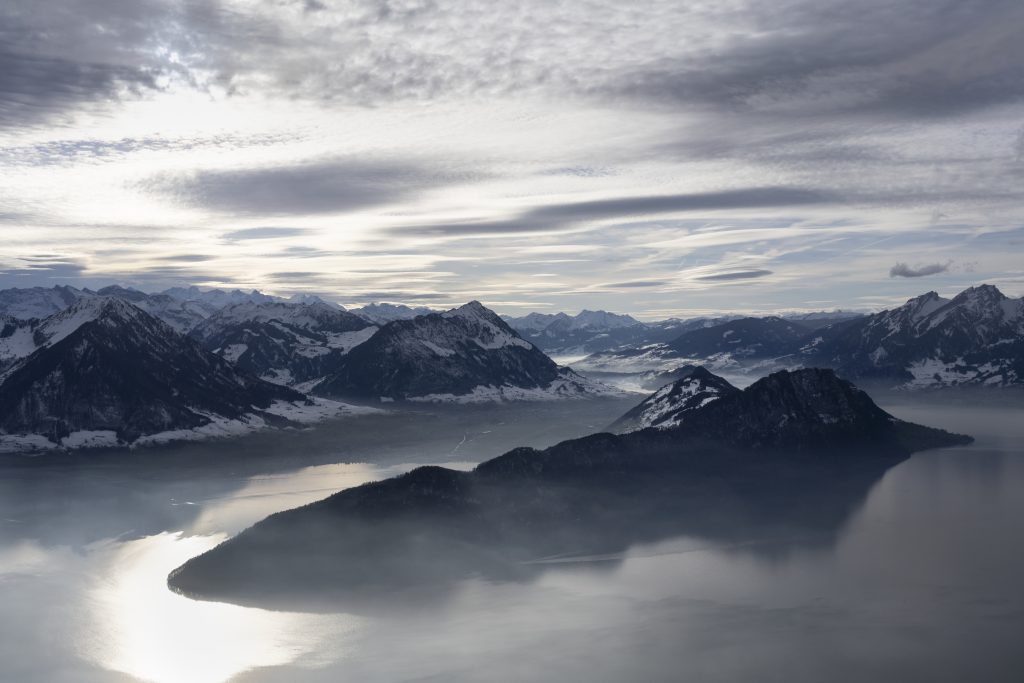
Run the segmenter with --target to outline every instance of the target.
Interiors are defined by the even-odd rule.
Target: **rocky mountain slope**
[[[538,399],[590,395],[612,391],[557,365],[535,346],[523,339],[493,312],[475,301],[456,309],[389,323],[366,342],[356,347],[343,358],[337,370],[315,387],[316,393],[331,396],[348,396],[376,400],[425,400],[467,402],[501,399]]]
[[[297,386],[321,379],[336,368],[344,355],[373,336],[378,328],[362,318],[337,307],[325,303],[245,302],[223,308],[199,324],[191,333],[206,349],[226,359],[240,369],[274,383]]]
[[[856,379],[878,381],[909,388],[927,388],[963,385],[1007,386],[1024,384],[1024,299],[1009,299],[993,285],[968,288],[951,299],[944,299],[934,292],[915,297],[902,306],[852,321],[831,326],[813,337],[798,354],[799,361],[806,364],[820,364],[835,368],[844,376]]]
[[[611,425],[609,431],[620,433],[651,427],[666,428],[677,426],[692,412],[714,401],[739,391],[725,379],[711,373],[701,366],[689,366],[688,370],[677,379],[653,393]]]

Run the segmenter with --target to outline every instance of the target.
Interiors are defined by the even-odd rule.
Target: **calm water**
[[[361,614],[301,614],[191,601],[165,590],[167,571],[272,512],[324,497],[332,491],[433,461],[464,468],[519,444],[541,445],[598,429],[617,417],[633,400],[405,414],[334,423],[310,433],[256,436],[231,443],[0,464],[0,682],[152,681],[156,683],[219,683],[225,681],[816,681],[1024,681],[1024,405],[1019,401],[895,397],[881,402],[898,416],[976,435],[972,446],[918,454],[889,472],[833,539],[757,539],[727,546],[690,537],[634,548],[619,558],[580,558],[559,562],[529,583],[493,584],[469,581],[435,601]]]

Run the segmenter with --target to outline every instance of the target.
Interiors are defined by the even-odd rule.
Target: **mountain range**
[[[685,319],[672,318],[654,322],[641,322],[631,316],[600,311],[584,310],[574,316],[562,312],[554,314],[534,313],[519,317],[504,316],[504,319],[525,338],[550,354],[565,355],[591,354],[622,348],[636,348],[670,342],[691,331],[717,326],[741,317],[734,315]],[[858,317],[862,314],[837,311],[831,312],[788,314],[780,317],[806,330],[817,328],[831,323]]]
[[[226,421],[270,424],[272,401],[303,402],[316,415],[326,414],[305,395],[376,402],[401,401],[481,402],[602,396],[617,392],[556,363],[504,319],[475,301],[451,311],[423,313],[394,305],[367,307],[376,321],[312,297],[291,301],[252,292],[181,288],[153,294],[111,285],[97,291],[67,287],[0,290],[0,385],[4,412],[0,426],[8,442],[15,436],[63,444],[76,432],[105,432],[91,441],[134,443],[148,434],[197,428]],[[576,366],[586,371],[641,372],[640,386],[651,390],[676,382],[651,402],[649,415],[615,426],[619,430],[683,419],[683,413],[665,409],[676,396],[687,395],[698,405],[728,387],[703,385],[687,368],[698,363],[710,370],[762,375],[777,368],[830,367],[843,377],[888,387],[1013,386],[1024,384],[1024,300],[1008,298],[993,286],[981,285],[947,299],[931,291],[898,307],[870,315],[828,314],[663,321],[660,326],[601,311],[585,311],[576,316],[535,314],[511,321],[553,343],[611,344],[617,335],[648,335],[643,341],[590,355]],[[239,387],[240,395],[225,394],[223,406],[210,395],[185,393],[178,384],[196,387],[203,382],[196,375],[220,378],[213,385]],[[81,412],[92,390],[110,419]],[[648,343],[650,335],[684,331],[667,341]],[[77,367],[74,353],[86,354],[95,365]],[[148,416],[127,402],[156,405]],[[116,348],[126,361],[106,352]]]
[[[1009,298],[992,285],[971,287],[948,300],[933,292],[916,297],[897,308],[837,321],[832,319],[790,320],[777,317],[741,318],[686,332],[670,342],[621,348],[591,355],[577,364],[584,371],[637,372],[670,369],[678,364],[700,363],[716,371],[744,371],[760,375],[773,368],[826,367],[837,369],[841,376],[874,384],[903,388],[935,388],[957,386],[1012,386],[1024,384],[1024,299]]]
[[[399,477],[346,490],[316,503],[274,515],[173,571],[167,580],[171,588],[189,596],[261,605],[282,597],[291,605],[305,598],[315,605],[376,590],[386,595],[420,585],[444,585],[468,575],[500,580],[529,578],[563,558],[615,556],[634,543],[687,534],[732,542],[748,541],[752,529],[762,529],[766,536],[837,529],[856,503],[887,469],[917,450],[968,443],[971,438],[901,421],[876,406],[869,396],[827,369],[774,373],[742,391],[732,391],[692,411],[680,424],[664,429],[643,429],[622,435],[600,434],[563,442],[545,450],[518,448],[465,472],[433,466],[421,467]]]
[[[451,311],[395,321],[379,327],[361,317],[318,300],[302,303],[254,298],[230,304],[202,317],[184,334],[185,313],[193,310],[167,294],[150,295],[114,287],[95,292],[59,291],[74,302],[44,319],[0,317],[0,450],[121,446],[240,433],[267,426],[292,427],[334,415],[358,412],[353,406],[323,397],[345,396],[372,401],[416,400],[460,402],[578,398],[620,393],[559,366],[508,327],[497,315],[476,302]],[[37,303],[45,298],[33,291]]]

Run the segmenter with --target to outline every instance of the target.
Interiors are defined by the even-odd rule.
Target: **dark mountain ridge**
[[[633,543],[686,533],[721,539],[752,533],[777,533],[810,526],[818,533],[835,530],[884,471],[919,449],[968,443],[970,438],[899,421],[881,410],[865,394],[825,369],[778,373],[699,409],[676,429],[646,429],[625,435],[597,434],[543,449],[518,448],[465,472],[424,466],[400,477],[345,490],[317,503],[274,515],[171,573],[168,585],[191,596],[258,604],[265,601],[340,598],[365,590],[387,590],[480,574],[492,578],[528,578],[544,568],[544,557],[621,551]]]

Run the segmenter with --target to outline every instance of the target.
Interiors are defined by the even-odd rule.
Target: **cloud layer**
[[[594,0],[571,3],[397,0],[251,2],[247,0],[9,0],[0,9],[0,231],[0,285],[119,281],[152,288],[181,283],[248,285],[283,293],[314,292],[352,303],[380,299],[454,303],[477,297],[506,310],[612,308],[653,316],[707,311],[882,306],[916,294],[924,275],[951,289],[987,280],[1019,292],[1024,189],[1024,5],[1015,0],[899,0],[690,3],[656,0],[637,5]]]

